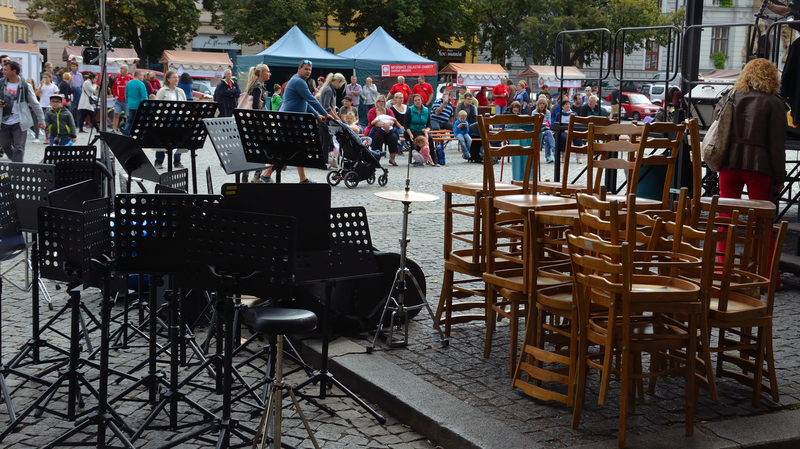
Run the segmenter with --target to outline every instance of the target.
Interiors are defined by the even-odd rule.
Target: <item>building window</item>
[[[659,66],[659,45],[655,40],[651,39],[646,42],[645,49],[645,70],[658,70]]]
[[[727,58],[728,54],[729,27],[719,27],[712,29],[711,49],[711,53],[722,52]]]
[[[620,51],[616,51],[613,55],[611,64],[613,69],[620,69],[621,67],[621,60],[622,60]]]

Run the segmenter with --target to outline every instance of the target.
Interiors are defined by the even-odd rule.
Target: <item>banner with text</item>
[[[437,73],[436,64],[383,64],[381,67],[381,77],[404,76],[417,76],[421,75],[426,76],[435,76]]]

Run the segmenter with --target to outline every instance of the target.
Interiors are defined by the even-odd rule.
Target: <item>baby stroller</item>
[[[327,182],[332,186],[337,186],[342,180],[348,188],[354,188],[363,180],[372,185],[376,180],[376,169],[380,169],[384,172],[377,179],[379,186],[385,186],[388,181],[388,170],[382,167],[376,157],[370,152],[368,147],[358,135],[351,128],[341,121],[332,121],[328,124],[330,130],[335,136],[340,146],[339,163],[339,169],[328,173]]]

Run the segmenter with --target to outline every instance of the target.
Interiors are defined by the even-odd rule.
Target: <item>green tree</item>
[[[511,53],[524,57],[532,50],[531,62],[539,64],[554,64],[556,37],[560,31],[606,28],[614,35],[620,28],[672,25],[681,26],[686,12],[682,10],[668,14],[662,14],[656,2],[651,0],[551,0],[546,2],[531,0],[472,0],[480,20],[479,46],[491,51],[493,61],[501,58],[504,54]],[[600,57],[601,41],[599,32],[568,36],[566,43],[566,53],[562,59],[564,65],[587,64]],[[631,32],[626,35],[626,55],[642,49],[648,39],[656,39],[659,44],[667,44],[667,33],[662,31]]]
[[[474,13],[472,0],[409,0],[397,1],[375,0],[326,0],[329,14],[338,21],[340,29],[343,33],[353,32],[359,40],[367,36],[379,26],[383,27],[389,34],[408,49],[433,60],[440,60],[438,51],[442,43],[451,44],[456,41],[464,41],[467,48],[474,48],[473,38],[478,32],[478,23]]]
[[[234,36],[234,42],[246,45],[254,45],[266,42],[270,43],[276,41],[295,25],[313,40],[319,28],[325,21],[324,6],[320,1],[314,0],[205,0],[203,4],[205,9],[212,12],[211,24],[220,28],[226,33]]]
[[[112,45],[120,48],[133,47],[142,61],[156,62],[164,50],[183,47],[195,36],[199,25],[200,11],[193,0],[118,0],[114,2],[106,1],[106,17],[110,32]],[[29,16],[34,19],[41,18],[51,29],[73,45],[96,46],[96,34],[100,31],[98,3],[94,0],[31,0],[28,9]]]
[[[520,30],[516,25],[529,17],[534,10],[535,2],[531,0],[472,0],[475,16],[479,18],[480,28],[478,35],[478,49],[489,52],[491,61],[504,65],[507,58],[515,54],[525,57],[529,46],[526,38],[521,35]]]

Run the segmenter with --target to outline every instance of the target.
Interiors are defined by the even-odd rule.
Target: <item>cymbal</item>
[[[439,196],[422,192],[408,191],[404,190],[400,190],[378,191],[374,193],[378,197],[389,200],[407,202],[427,202],[439,200]]]

